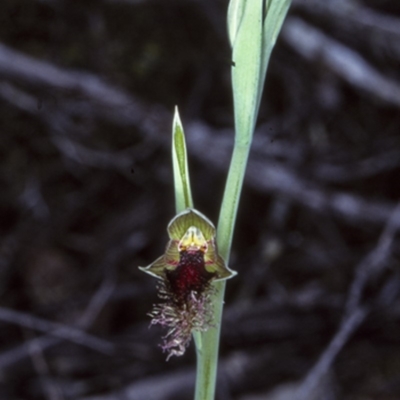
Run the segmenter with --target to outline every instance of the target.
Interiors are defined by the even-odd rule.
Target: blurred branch
[[[31,341],[30,353],[33,365],[39,377],[41,384],[43,387],[43,392],[47,400],[63,400],[64,397],[60,388],[53,380],[49,379],[49,375],[50,373],[48,364],[40,347],[35,341]]]
[[[307,375],[299,390],[297,400],[304,400],[309,399],[312,392],[319,384],[324,375],[328,372],[336,357],[348,340],[351,335],[360,325],[364,320],[368,312],[367,308],[361,306],[361,297],[363,289],[370,278],[375,274],[384,270],[384,264],[390,253],[395,235],[399,226],[395,223],[400,217],[400,202],[389,218],[376,246],[356,268],[356,275],[350,288],[343,321],[337,333],[332,340],[317,362]]]
[[[83,329],[88,329],[90,326],[92,324],[108,302],[111,297],[112,296],[116,286],[115,276],[111,275],[106,275],[106,276],[98,290],[95,292],[83,314],[78,321],[77,326]]]
[[[400,36],[400,19],[394,16],[380,13],[370,8],[365,7],[362,3],[357,1],[351,2],[340,0],[321,1],[319,0],[293,0],[293,9],[302,9],[317,16],[327,16],[332,20],[338,21],[341,25],[345,23],[347,27],[364,27],[377,30],[381,33],[386,33],[394,36],[394,41],[399,39],[395,36]]]
[[[39,118],[49,126],[52,134],[64,134],[69,137],[86,134],[88,129],[87,125],[76,123],[76,116],[89,122],[94,118],[108,121],[119,126],[127,126],[134,127],[143,134],[144,140],[140,153],[146,154],[157,143],[169,147],[169,139],[164,135],[159,134],[169,122],[171,114],[162,107],[156,106],[149,107],[121,89],[112,86],[93,74],[63,69],[52,64],[23,54],[0,43],[0,77],[10,80],[6,82],[0,82],[0,97],[14,106]],[[128,165],[127,154],[123,154],[123,159],[118,158],[121,154],[113,155],[87,148],[64,137],[63,139],[56,137],[55,143],[62,153],[89,165],[93,163],[103,168],[110,165],[120,170]],[[29,87],[39,93],[32,95],[26,91]],[[63,94],[59,100],[57,90]],[[25,84],[24,89],[20,88],[22,83]]]
[[[111,343],[88,334],[78,329],[61,324],[41,319],[32,315],[5,308],[0,306],[0,319],[1,321],[19,325],[31,329],[43,332],[52,336],[56,336],[62,339],[74,342],[105,354],[112,354],[114,350],[114,345]]]
[[[315,177],[326,182],[331,183],[347,182],[366,178],[399,168],[400,164],[400,151],[397,149],[390,149],[385,151],[380,151],[380,152],[362,160],[354,162],[349,165],[337,164],[333,164],[318,162],[314,170]]]
[[[249,162],[246,178],[246,182],[257,191],[282,195],[293,201],[319,213],[332,213],[351,222],[366,222],[382,224],[388,220],[395,206],[390,203],[367,200],[359,196],[344,192],[330,190],[302,178],[293,168],[278,162],[252,157]],[[206,125],[199,123],[188,124],[187,130],[191,133],[188,137],[188,150],[201,161],[207,164],[225,171],[230,152],[229,137],[221,132],[218,134],[209,129]],[[393,221],[394,226],[400,227],[400,218],[396,217]],[[208,145],[213,142],[213,146]]]
[[[152,142],[169,148],[169,139],[164,135],[157,134],[168,119],[169,113],[160,107],[146,107],[131,96],[103,82],[95,76],[62,69],[19,53],[0,45],[0,73],[24,81],[62,89],[79,91],[89,99],[95,115],[103,117],[109,117],[118,125],[132,125],[138,128],[146,138],[151,138]],[[365,221],[381,224],[388,219],[394,206],[389,203],[375,202],[344,192],[332,192],[305,180],[292,169],[284,164],[251,158],[248,169],[247,182],[258,191],[283,195],[304,206],[322,213],[333,212],[340,217],[353,221]],[[373,77],[378,78],[372,84],[368,83],[370,68],[357,54],[326,37],[319,31],[296,19],[290,18],[284,30],[284,36],[299,41],[301,51],[313,58],[320,54],[324,55],[327,62],[334,61],[333,67],[338,68],[350,81],[354,75],[360,85],[369,84],[372,91],[376,89],[388,98],[381,90],[394,94],[393,98],[400,106],[400,88],[372,70]],[[225,135],[221,132],[214,132],[207,125],[192,122],[188,128],[189,149],[201,162],[218,167],[225,172],[230,156],[231,146],[230,131]],[[41,115],[50,125],[54,129],[60,124],[60,120],[53,120],[52,113],[40,113],[35,98],[8,84],[0,85],[0,96],[31,113]],[[56,138],[55,143],[66,155],[70,149],[74,158],[109,166],[111,155],[87,149],[68,139]],[[67,119],[66,132],[73,133],[74,126],[71,118],[61,114],[60,118]],[[124,167],[129,162],[124,159],[117,162],[117,168]],[[393,224],[400,224],[400,219],[396,219]],[[380,79],[384,79],[384,86],[381,85]],[[213,141],[213,147],[208,146]],[[307,42],[312,39],[311,45]]]
[[[27,357],[29,357],[31,345],[35,345],[43,351],[61,343],[63,339],[49,335],[45,335],[43,336],[26,342],[10,350],[3,352],[0,356],[0,371],[5,369]],[[110,298],[115,288],[115,282],[106,278],[103,283],[92,298],[83,314],[77,322],[76,326],[81,329],[88,329],[95,320]]]
[[[353,312],[344,319],[338,331],[326,349],[321,356],[318,361],[307,375],[298,392],[295,400],[309,400],[313,391],[317,386],[323,377],[328,371],[335,359],[337,355],[342,349],[352,334],[360,325],[364,320],[367,314],[367,310],[364,308],[356,308]]]
[[[287,19],[286,23],[282,31],[282,36],[292,48],[306,59],[312,62],[319,62],[325,67],[329,69],[351,85],[357,88],[367,92],[380,100],[398,107],[400,106],[400,83],[382,74],[372,66],[358,53],[324,34],[322,31],[310,25],[298,18],[291,17]]]
[[[146,378],[127,386],[121,390],[104,395],[87,397],[86,397],[79,400],[104,400],[127,399],[165,400],[173,398],[177,393],[181,393],[189,390],[194,387],[194,382],[195,374],[193,368],[187,368],[183,371],[177,371],[160,376]]]
[[[190,394],[194,387],[195,375],[194,367],[187,368],[169,372],[150,377],[146,377],[136,382],[130,384],[119,390],[102,395],[86,397],[82,397],[77,400],[105,400],[128,399],[167,400],[177,398],[190,398]],[[221,392],[225,391],[222,386],[227,385],[243,385],[249,377],[247,371],[251,370],[251,364],[259,365],[265,363],[265,359],[270,357],[258,352],[254,355],[250,356],[244,353],[234,354],[222,360],[219,369],[217,394],[218,398],[228,398],[221,396]]]
[[[249,163],[248,176],[248,181],[255,188],[262,191],[271,192],[275,194],[281,194],[288,197],[293,201],[313,210],[319,213],[332,213],[351,222],[362,221],[373,223],[382,223],[387,219],[394,207],[392,204],[367,200],[362,197],[348,193],[328,190],[304,179],[296,174],[296,172],[278,163],[254,161]],[[400,226],[400,218],[397,218],[394,223]]]
[[[53,141],[63,155],[80,164],[90,167],[95,167],[103,169],[115,169],[118,171],[127,173],[132,165],[132,157],[129,153],[129,150],[125,150],[121,152],[115,153],[92,149],[86,147],[79,143],[72,140],[65,136],[54,136]]]
[[[390,255],[395,237],[399,227],[396,221],[400,220],[400,202],[390,216],[376,246],[362,261],[357,267],[355,271],[355,277],[349,291],[346,307],[346,313],[350,314],[359,306],[363,290],[370,279],[385,270],[385,264]]]
[[[85,97],[96,105],[95,111],[99,117],[108,119],[120,125],[135,125],[140,123],[145,110],[130,96],[122,90],[117,89],[106,83],[96,76],[92,74],[81,72],[71,71],[57,67],[51,63],[30,57],[12,49],[0,43],[0,77],[8,78],[19,83],[24,82],[39,87],[49,87],[63,91],[76,96],[80,95]],[[29,98],[24,97],[20,94],[20,101],[28,104]],[[32,110],[31,101],[28,106]],[[40,111],[40,107],[37,107],[37,111]]]

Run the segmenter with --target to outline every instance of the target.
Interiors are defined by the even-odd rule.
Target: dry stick
[[[84,313],[78,322],[77,326],[83,329],[87,329],[93,323],[104,307],[112,295],[116,286],[116,283],[113,277],[106,277],[98,290],[94,295]]]
[[[251,158],[248,165],[246,177],[246,182],[257,191],[282,195],[293,201],[319,213],[334,214],[350,222],[365,222],[382,224],[389,220],[395,206],[390,203],[371,201],[350,193],[323,189],[320,185],[305,179],[292,168],[278,162]],[[221,170],[226,170],[226,162],[229,158],[230,149],[225,136],[222,132],[217,134],[205,124],[195,122],[187,125],[187,130],[191,133],[187,138],[188,145],[193,155],[200,161]],[[400,229],[400,217],[392,222]],[[209,146],[210,141],[214,142],[215,146]]]
[[[76,95],[82,95],[94,102],[98,106],[97,109],[105,117],[119,124],[138,124],[144,111],[140,105],[133,98],[123,91],[115,88],[102,80],[95,75],[87,73],[68,70],[60,68],[50,63],[30,57],[12,49],[0,43],[0,75],[12,79],[32,84],[38,86],[55,88]]]
[[[378,71],[356,52],[348,47],[330,38],[320,30],[310,25],[298,18],[291,17],[287,19],[282,35],[285,40],[291,47],[305,58],[309,60],[321,63],[343,79],[353,86],[369,93],[375,97],[388,103],[396,106],[400,106],[400,82],[386,76]]]
[[[400,18],[393,15],[381,13],[371,8],[363,6],[361,2],[333,1],[307,0],[295,0],[292,8],[304,10],[320,18],[329,18],[330,21],[337,21],[336,25],[340,24],[340,27],[345,26],[347,30],[352,29],[358,31],[363,28],[367,28],[371,33],[386,34],[386,38],[390,38],[397,41],[400,36]]]
[[[358,328],[365,318],[368,312],[365,308],[358,307],[343,321],[338,331],[328,346],[312,369],[309,372],[303,383],[301,385],[297,394],[296,400],[307,400],[311,399],[313,390],[317,387],[322,378],[328,371],[335,359],[337,355],[341,350],[355,330]]]
[[[84,396],[74,400],[126,400],[130,399],[135,400],[163,400],[176,398],[178,394],[182,397],[182,393],[190,393],[194,388],[195,371],[193,367],[187,367],[172,371],[164,372],[155,376],[145,377],[128,384],[124,388],[119,388],[114,391],[105,394]],[[221,372],[229,370],[237,379],[242,379],[242,368],[252,363],[252,359],[242,355],[239,358],[236,354],[221,361],[220,368]],[[240,374],[231,371],[240,368]],[[232,368],[233,364],[237,366]],[[240,358],[240,363],[237,359]]]
[[[397,149],[386,149],[371,156],[347,165],[339,164],[319,164],[314,173],[317,178],[328,183],[336,183],[349,182],[360,179],[364,179],[375,176],[381,173],[398,169],[400,165],[400,151]]]
[[[34,368],[39,376],[43,389],[44,394],[48,400],[63,400],[64,398],[59,387],[53,382],[49,379],[49,368],[45,358],[42,350],[35,341],[31,341],[30,350],[30,354]]]
[[[352,283],[349,293],[346,305],[346,313],[349,314],[357,307],[360,302],[363,290],[368,280],[372,278],[374,274],[381,272],[385,269],[383,267],[390,254],[393,243],[396,233],[399,228],[397,221],[400,219],[400,202],[393,212],[391,217],[385,227],[379,239],[378,244],[374,250],[365,257],[365,258],[357,268],[355,278]]]
[[[346,306],[344,318],[338,331],[324,352],[323,352],[318,361],[307,375],[299,390],[296,400],[305,400],[309,399],[313,391],[318,385],[322,378],[328,371],[337,355],[346,343],[353,332],[358,328],[365,318],[368,312],[367,307],[361,307],[360,303],[362,292],[366,284],[373,274],[377,273],[378,268],[382,266],[389,256],[395,235],[399,226],[398,221],[400,217],[400,203],[399,203],[388,220],[375,248],[368,254],[356,268],[356,276],[350,289]],[[381,267],[380,271],[384,270]]]
[[[261,161],[252,159],[249,162],[246,178],[247,183],[258,191],[283,195],[305,207],[309,208],[321,213],[333,213],[344,219],[357,222],[362,221],[380,224],[387,220],[393,209],[393,205],[389,203],[369,201],[351,193],[325,190],[314,183],[305,180],[292,169],[282,164],[265,160]],[[188,143],[193,155],[198,158],[200,162],[206,163],[222,170],[226,170],[226,162],[229,158],[230,146],[222,132],[216,134],[215,130],[202,123],[190,123],[187,130],[192,133],[188,137]],[[0,97],[14,105],[31,113],[38,114],[33,96],[27,95],[29,102],[25,97],[24,93],[8,84],[0,84]],[[163,135],[154,135],[155,127],[161,124],[164,118],[164,112],[153,111],[151,121],[141,127],[146,136],[151,136],[153,142],[165,146],[170,144],[163,141]],[[84,147],[76,147],[74,142],[68,138],[60,138],[54,141],[65,156],[69,157],[66,146],[72,147],[75,155],[71,156],[75,162],[84,163],[88,154],[84,152]],[[126,160],[124,159],[114,166],[120,170],[125,166]],[[209,143],[211,138],[218,143],[210,149]],[[98,163],[104,161],[104,156],[110,158],[108,154],[101,154],[102,160],[97,159]],[[48,113],[42,113],[42,119],[50,118]],[[400,226],[400,218],[393,222]],[[55,121],[47,121],[52,127]]]
[[[165,135],[158,135],[159,129],[168,119],[169,114],[161,107],[147,107],[132,96],[104,82],[94,74],[84,74],[54,66],[47,62],[37,60],[0,44],[0,75],[36,86],[42,86],[53,89],[74,90],[89,100],[95,115],[105,118],[118,125],[127,125],[136,127],[142,132],[144,137],[151,137],[152,143],[170,147]],[[250,159],[246,181],[258,191],[284,195],[306,207],[322,213],[331,212],[347,220],[372,222],[381,224],[387,221],[393,209],[393,205],[389,203],[368,201],[346,192],[331,192],[324,190],[319,186],[305,180],[289,167],[266,161],[259,161]],[[230,156],[230,142],[222,132],[217,133],[206,125],[199,123],[191,123],[186,127],[191,133],[188,137],[188,144],[193,154],[203,163],[225,170]],[[53,113],[40,112],[37,107],[37,98],[7,83],[0,83],[0,97],[17,107],[46,120],[53,131],[58,131],[55,126],[59,121],[50,120]],[[317,45],[320,50],[329,51],[329,48],[321,48],[323,42],[317,36]],[[209,144],[211,139],[217,145],[210,147]],[[284,27],[283,36],[287,35],[288,30]],[[395,223],[400,227],[400,219]],[[290,27],[293,21],[288,19]],[[14,62],[19,63],[17,68]],[[392,88],[396,87],[390,82]],[[352,69],[357,69],[357,64]],[[67,119],[71,120],[67,114]]]
[[[73,342],[82,345],[99,352],[107,354],[112,354],[115,349],[113,344],[107,341],[86,333],[79,329],[62,324],[49,321],[36,317],[32,315],[5,308],[0,306],[0,320],[14,324],[17,324],[30,329],[35,330]]]
[[[164,374],[151,377],[144,377],[129,385],[122,389],[114,391],[110,393],[79,398],[78,400],[126,400],[130,399],[135,400],[161,400],[172,399],[179,393],[192,391],[195,376],[195,372],[193,368],[186,367],[184,370],[180,370]]]
[[[0,371],[29,356],[30,347],[34,344],[43,351],[58,344],[63,340],[58,337],[53,337],[53,335],[45,335],[43,336],[26,342],[10,350],[3,352],[0,356]],[[93,297],[84,313],[77,323],[77,327],[81,329],[88,329],[95,320],[113,293],[115,287],[115,283],[106,278],[105,280]]]

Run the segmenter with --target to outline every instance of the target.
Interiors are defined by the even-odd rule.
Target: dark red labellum
[[[171,294],[173,294],[175,303],[179,305],[186,303],[188,298],[191,294],[191,292],[202,293],[206,290],[211,280],[216,275],[205,270],[204,253],[200,251],[184,251],[180,252],[180,259],[177,267],[172,271],[167,271],[166,274],[168,284]]]

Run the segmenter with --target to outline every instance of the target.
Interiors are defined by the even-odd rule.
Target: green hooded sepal
[[[139,267],[139,269],[159,279],[165,279],[165,271],[172,271],[177,268],[180,260],[180,256],[182,252],[201,251],[204,255],[204,267],[206,271],[214,274],[214,281],[228,279],[236,275],[236,272],[229,269],[222,257],[218,253],[216,241],[216,229],[210,220],[197,210],[189,208],[174,217],[169,224],[167,229],[170,240],[167,245],[165,253],[151,264],[146,267]]]
[[[207,241],[210,240],[216,236],[216,230],[212,222],[208,218],[198,211],[194,209],[188,208],[174,217],[168,225],[167,229],[169,236],[171,240],[176,240],[180,241],[185,234],[191,226],[198,228],[202,233]]]

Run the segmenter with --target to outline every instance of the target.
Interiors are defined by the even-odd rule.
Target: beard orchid
[[[162,302],[155,305],[149,314],[152,318],[151,325],[160,325],[168,328],[167,334],[163,338],[162,350],[168,353],[168,357],[183,355],[190,342],[192,331],[199,331],[203,332],[212,327],[213,313],[213,308],[211,299],[214,289],[212,282],[233,277],[236,273],[228,268],[223,259],[218,253],[216,238],[216,230],[211,221],[197,210],[188,208],[173,218],[169,224],[167,230],[170,238],[164,254],[147,267],[138,267],[143,271],[159,279],[158,294]]]

